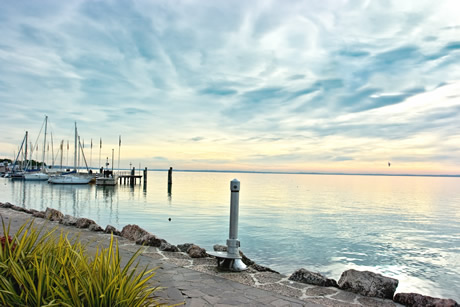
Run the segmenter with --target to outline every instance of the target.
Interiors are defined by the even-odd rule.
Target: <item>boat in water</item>
[[[29,173],[25,173],[23,176],[25,181],[45,181],[49,179],[49,175],[47,173],[41,172],[31,172]]]
[[[48,179],[48,182],[54,184],[88,184],[94,178],[91,176],[86,176],[75,174],[69,174],[67,175],[59,175],[53,176]]]
[[[88,184],[92,181],[94,180],[94,175],[90,173],[88,174],[79,174],[77,171],[77,148],[81,148],[77,144],[77,136],[78,138],[77,126],[75,122],[75,141],[74,164],[75,166],[74,173],[70,174],[65,174],[57,175],[49,177],[48,182],[48,183],[57,184]]]

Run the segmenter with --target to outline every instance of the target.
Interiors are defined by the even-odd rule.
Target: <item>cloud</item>
[[[456,3],[447,1],[434,5],[430,2],[356,2],[306,2],[290,0],[286,4],[274,1],[224,2],[189,1],[178,5],[171,1],[99,2],[45,0],[38,3],[32,1],[4,3],[0,12],[0,107],[9,113],[0,123],[0,129],[10,132],[3,140],[8,151],[13,151],[24,130],[37,131],[44,114],[48,114],[54,130],[64,138],[72,134],[72,124],[76,120],[83,135],[117,140],[119,133],[144,145],[162,144],[158,157],[168,156],[177,161],[191,161],[205,149],[214,154],[213,146],[226,148],[233,156],[227,161],[212,158],[206,159],[214,167],[231,163],[247,153],[265,149],[257,164],[268,158],[267,167],[291,161],[301,164],[307,160],[358,163],[362,150],[383,141],[397,152],[404,140],[423,135],[439,141],[437,149],[423,148],[436,153],[425,156],[435,160],[443,149],[459,150],[449,144],[459,130],[454,118],[458,111],[456,82],[460,79],[460,29],[455,15]],[[182,159],[167,150],[178,140],[202,149],[183,154],[191,156]],[[308,150],[312,145],[320,153],[314,154]]]

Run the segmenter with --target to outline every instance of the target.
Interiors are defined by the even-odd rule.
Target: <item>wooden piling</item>
[[[147,182],[147,168],[146,166],[143,172],[143,176],[144,186],[146,186]]]

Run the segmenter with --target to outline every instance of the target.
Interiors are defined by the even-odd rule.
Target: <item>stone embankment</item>
[[[459,306],[457,302],[451,299],[435,298],[414,293],[395,293],[398,284],[398,280],[367,271],[348,270],[343,272],[338,282],[323,275],[301,268],[288,277],[269,268],[257,264],[241,252],[242,260],[248,267],[248,271],[240,272],[225,272],[218,269],[216,263],[216,259],[206,253],[206,250],[192,243],[173,245],[136,225],[127,225],[120,231],[109,225],[104,229],[91,219],[79,218],[64,214],[57,210],[48,207],[44,212],[31,209],[27,209],[7,203],[0,203],[0,207],[27,213],[33,216],[66,225],[95,232],[101,232],[123,237],[134,242],[138,245],[144,246],[143,255],[157,259],[161,258],[178,266],[221,277],[238,282],[245,285],[273,292],[307,302],[325,306],[397,306],[401,305],[412,306],[455,307]],[[226,251],[226,246],[220,245],[214,245],[214,251]]]

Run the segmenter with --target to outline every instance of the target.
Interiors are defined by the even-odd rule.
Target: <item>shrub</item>
[[[154,270],[140,270],[135,262],[140,250],[129,259],[126,265],[122,268],[118,244],[111,236],[109,248],[98,248],[94,257],[88,257],[86,250],[86,246],[81,244],[77,237],[69,238],[67,233],[56,234],[56,228],[45,233],[42,228],[36,229],[31,222],[24,223],[13,237],[10,236],[10,225],[6,226],[2,218],[3,232],[0,248],[0,305],[11,306],[145,306],[158,305],[153,295],[157,287],[151,287],[148,283],[154,275]]]

